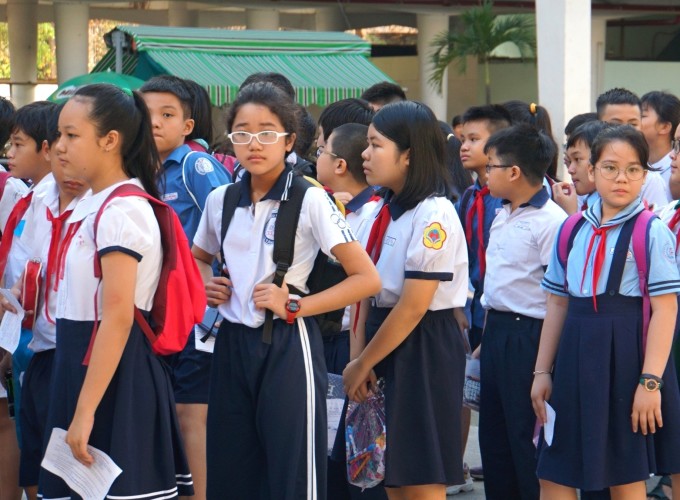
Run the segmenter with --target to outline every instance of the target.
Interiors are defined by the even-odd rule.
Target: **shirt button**
[[[611,290],[607,293],[611,296],[613,296],[617,293],[616,292],[615,290]]]

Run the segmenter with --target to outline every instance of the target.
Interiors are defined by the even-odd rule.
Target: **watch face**
[[[658,389],[658,385],[659,385],[657,381],[652,379],[646,379],[644,385],[647,391],[654,391]]]
[[[292,300],[288,302],[287,306],[287,310],[292,313],[297,313],[300,309],[300,307],[298,301],[294,300]]]

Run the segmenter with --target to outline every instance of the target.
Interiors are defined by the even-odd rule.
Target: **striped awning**
[[[241,84],[248,75],[257,72],[278,72],[289,78],[296,90],[298,102],[303,105],[315,104],[323,106],[344,98],[359,97],[365,89],[378,82],[392,80],[369,62],[370,44],[356,36],[338,32],[286,32],[192,28],[172,28],[141,26],[119,26],[115,29],[125,32],[131,41],[131,49],[123,57],[123,72],[144,79],[160,74],[169,74],[192,79],[207,89],[214,105],[219,106],[233,101]],[[92,71],[115,70],[115,52],[112,47]]]

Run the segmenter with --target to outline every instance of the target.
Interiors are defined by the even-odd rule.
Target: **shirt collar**
[[[659,172],[664,172],[671,168],[671,160],[670,155],[672,151],[670,151],[655,163],[651,165],[654,168],[658,169]]]
[[[348,211],[355,212],[368,202],[375,193],[374,188],[369,186],[362,191],[349,201],[345,206]]]
[[[394,221],[398,220],[407,210],[396,201],[394,193],[389,189],[385,195],[385,204],[389,203],[390,207],[390,211],[391,219]]]
[[[183,158],[192,150],[189,145],[184,144],[171,152],[163,163],[163,166],[167,168],[171,162],[177,163],[181,163]]]
[[[587,209],[583,214],[586,219],[595,227],[606,226],[615,226],[627,221],[645,209],[644,205],[640,196],[637,197],[634,201],[624,208],[614,217],[605,223],[601,225],[602,215],[602,202],[599,196]]]
[[[533,195],[531,199],[521,205],[517,208],[526,208],[524,207],[532,206],[538,209],[542,208],[550,199],[550,196],[545,188],[542,186],[540,190]],[[511,203],[511,200],[504,199],[501,204],[506,205]]]
[[[78,198],[72,214],[68,222],[76,222],[84,219],[89,215],[97,212],[103,203],[108,197],[114,189],[123,184],[129,183],[137,186],[143,189],[142,183],[136,178],[132,178],[114,184],[95,194],[94,195],[90,189],[85,194]]]
[[[284,168],[279,177],[266,195],[262,197],[260,201],[269,200],[281,200],[288,183],[288,177],[292,170],[290,165],[285,164]],[[251,175],[249,172],[245,171],[240,182],[240,195],[238,207],[247,207],[252,205],[251,190]]]

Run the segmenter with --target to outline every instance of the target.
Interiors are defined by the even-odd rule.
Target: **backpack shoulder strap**
[[[185,155],[182,161],[181,170],[182,176],[182,180],[186,190],[190,197],[201,213],[203,212],[203,207],[201,207],[197,200],[195,196],[190,189],[187,182],[186,169],[186,163],[190,156],[198,152],[192,150]]]
[[[299,175],[292,173],[287,191],[287,199],[281,201],[278,211],[275,224],[275,233],[273,253],[273,258],[276,268],[273,283],[280,288],[284,281],[287,272],[294,259],[295,238],[300,214],[306,190],[313,185]],[[271,343],[273,320],[273,311],[267,310],[265,314],[265,320],[263,332],[263,343]]]
[[[637,217],[633,230],[632,239],[633,251],[637,267],[640,289],[643,301],[643,319],[642,348],[644,354],[646,347],[646,342],[649,325],[651,318],[651,302],[648,287],[649,265],[649,230],[653,221],[657,216],[649,210],[645,209]]]
[[[240,194],[240,186],[236,184],[229,184],[226,189],[223,201],[223,206],[221,222],[220,254],[223,265],[225,261],[224,246],[224,242],[228,228],[238,205]]]
[[[568,217],[563,224],[557,236],[557,246],[558,260],[564,271],[564,287],[565,291],[568,291],[567,275],[566,275],[568,256],[573,246],[574,239],[579,230],[586,220],[580,211]]]

